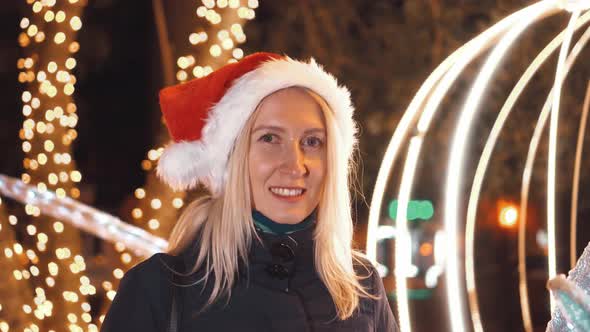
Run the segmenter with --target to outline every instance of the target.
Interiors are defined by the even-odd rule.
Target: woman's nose
[[[308,169],[306,165],[306,161],[304,153],[298,143],[293,143],[288,146],[284,154],[284,159],[282,164],[281,171],[285,174],[296,176],[303,176],[309,173]]]

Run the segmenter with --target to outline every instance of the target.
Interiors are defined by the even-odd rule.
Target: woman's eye
[[[269,143],[273,143],[275,141],[274,136],[273,134],[266,134],[262,136],[261,136],[259,140],[263,142]]]
[[[323,143],[323,142],[320,138],[311,136],[313,137],[310,137],[306,138],[304,142],[306,146],[313,147],[318,147],[322,145]]]

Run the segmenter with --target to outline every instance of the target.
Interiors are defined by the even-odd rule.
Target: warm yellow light
[[[49,10],[45,13],[44,18],[46,22],[50,22],[54,20],[55,16],[54,12],[50,10]]]
[[[28,314],[30,314],[32,312],[32,308],[28,305],[24,304],[26,305],[23,305],[23,311]]]
[[[13,256],[13,251],[9,248],[5,248],[4,251],[6,257],[8,258],[12,258]]]
[[[45,281],[46,283],[49,287],[53,287],[55,284],[55,279],[51,277],[46,277]]]
[[[71,313],[70,312],[67,316],[68,321],[71,323],[75,323],[77,322],[77,318],[75,314]]]
[[[132,211],[132,217],[135,219],[140,219],[143,215],[143,213],[141,209],[139,208],[134,208]]]
[[[77,16],[73,16],[70,20],[70,25],[74,31],[77,31],[81,29],[82,25],[81,19]]]
[[[107,291],[112,290],[113,286],[111,282],[107,281],[103,281],[102,285],[103,289]]]
[[[53,223],[53,227],[55,232],[58,233],[62,233],[64,229],[64,224],[62,222],[58,221],[57,221]]]
[[[183,205],[183,200],[180,198],[174,198],[172,202],[173,206],[178,209],[182,207]]]
[[[192,71],[194,77],[200,78],[201,77],[205,74],[204,73],[203,67],[199,66],[195,66]]]
[[[31,58],[26,58],[23,63],[24,67],[24,68],[28,69],[32,68],[32,67],[34,64],[34,60]]]
[[[123,277],[124,273],[120,268],[116,268],[113,272],[113,274],[115,278],[120,279]]]
[[[46,140],[44,143],[44,149],[48,152],[52,152],[54,149],[54,143],[50,140]]]
[[[57,188],[55,192],[56,192],[56,196],[59,198],[64,198],[66,197],[66,193],[64,189],[62,188]]]
[[[48,176],[48,182],[52,185],[56,185],[58,181],[58,178],[56,174],[54,173],[50,173]]]
[[[37,236],[39,242],[43,243],[47,243],[48,241],[48,236],[44,233],[38,233]]]
[[[116,294],[116,291],[112,290],[109,290],[107,293],[107,298],[112,301],[114,298]]]
[[[68,51],[71,53],[75,53],[79,51],[80,47],[79,43],[75,41],[71,43],[70,43],[68,47]]]
[[[187,58],[183,56],[178,58],[177,63],[178,67],[185,69],[189,66],[189,62]]]
[[[29,19],[25,17],[21,19],[20,24],[19,24],[22,29],[26,29],[29,25],[30,23]]]
[[[223,8],[227,7],[228,3],[228,0],[217,0],[217,7],[222,8]]]
[[[75,170],[70,173],[70,178],[75,182],[80,182],[82,178],[82,176],[80,172],[76,170]]]
[[[143,199],[145,197],[146,193],[144,189],[142,188],[138,188],[135,190],[135,194],[136,198],[141,199]]]
[[[42,134],[46,132],[47,127],[45,123],[41,121],[39,121],[38,123],[37,121],[36,128],[37,132],[41,133]],[[44,163],[40,161],[41,164],[45,164]],[[43,158],[46,159],[46,157]]]
[[[34,251],[30,249],[29,248],[26,252],[26,256],[32,261],[36,261],[37,256],[36,255]]]
[[[21,47],[26,47],[30,44],[30,40],[28,35],[25,33],[20,33],[18,37],[18,42]]]
[[[54,42],[57,44],[61,44],[65,41],[66,37],[66,35],[62,32],[57,32],[54,38]]]
[[[229,38],[229,32],[227,30],[223,29],[218,32],[217,36],[220,41],[222,41],[228,38]]]
[[[83,313],[81,316],[82,320],[86,323],[90,323],[92,318],[91,318],[90,314],[86,313]]]
[[[148,160],[142,160],[141,163],[141,169],[143,169],[145,171],[150,171],[148,170],[152,169],[152,162]]]
[[[209,51],[212,56],[216,57],[220,56],[222,51],[220,46],[216,44],[211,46]]]
[[[181,70],[179,71],[178,71],[176,76],[178,81],[184,81],[186,80],[188,76],[186,72],[187,71]]]
[[[14,276],[16,280],[21,280],[23,279],[23,275],[21,271],[15,270],[13,272],[13,276]]]
[[[65,12],[63,11],[58,11],[55,18],[56,22],[60,23],[64,21],[66,17]]]
[[[189,36],[189,42],[193,45],[195,45],[199,43],[200,42],[200,38],[198,33],[191,33]]]
[[[73,94],[75,90],[74,85],[70,83],[66,83],[64,87],[64,93],[69,96]]]
[[[213,0],[202,0],[203,5],[204,5],[208,8],[210,9],[215,7],[215,1]]]
[[[10,224],[14,226],[15,225],[18,223],[18,220],[16,216],[12,215],[10,215],[8,219]]]
[[[202,6],[199,6],[196,11],[197,16],[200,17],[205,17],[208,11],[206,7]]]
[[[233,23],[230,29],[232,34],[235,36],[243,34],[243,30],[241,25],[237,23]]]
[[[37,161],[40,163],[38,164],[44,165],[46,164],[48,159],[47,160],[47,156],[43,153],[39,153],[41,154],[38,154]],[[39,132],[41,132],[40,130]]]
[[[131,262],[131,255],[128,253],[124,253],[121,255],[121,259],[123,263],[127,264]]]
[[[248,7],[252,8],[253,9],[258,8],[259,4],[259,1],[257,0],[248,0]]]
[[[28,91],[24,91],[22,94],[21,98],[24,103],[28,103],[30,100],[31,102],[32,94]]]
[[[244,43],[246,41],[246,37],[245,34],[241,34],[236,36],[236,41],[239,43]]]
[[[161,200],[157,198],[153,199],[152,199],[150,204],[153,209],[160,209],[162,205]]]
[[[65,65],[67,69],[71,70],[75,68],[77,63],[75,59],[73,58],[68,58],[65,63]]]
[[[23,152],[30,152],[31,148],[31,146],[30,142],[26,141],[25,140],[22,144],[22,148]]]
[[[240,0],[229,0],[229,6],[230,8],[234,8],[234,9],[239,7],[240,5]]]
[[[50,262],[48,265],[48,269],[49,273],[53,276],[56,276],[59,272],[59,268],[57,264],[53,262]]]
[[[228,38],[222,41],[222,47],[226,50],[232,49],[234,46],[233,40],[232,40]]]
[[[56,62],[52,61],[50,61],[47,66],[48,72],[53,73],[55,73],[57,71],[58,67]]]
[[[31,106],[34,110],[35,109],[39,108],[40,104],[40,102],[39,98],[35,97],[31,100]]]
[[[59,181],[64,183],[68,181],[69,180],[69,176],[68,175],[65,171],[61,171],[58,176],[59,176]]]
[[[499,222],[500,226],[507,228],[511,228],[515,226],[518,220],[518,208],[514,205],[509,205],[501,208],[499,215]]]
[[[32,236],[36,234],[36,227],[33,225],[29,225],[25,228],[27,229],[27,233]]]
[[[34,13],[38,13],[42,10],[43,6],[41,2],[39,1],[38,1],[33,4],[32,9]]]
[[[37,43],[40,43],[45,40],[45,33],[42,31],[41,31],[37,33],[34,38]]]
[[[159,221],[155,219],[151,219],[148,223],[148,227],[153,230],[158,229],[160,225]]]

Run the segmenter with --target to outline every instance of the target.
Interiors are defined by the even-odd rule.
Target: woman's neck
[[[270,233],[278,235],[283,235],[292,233],[306,228],[310,226],[315,222],[316,217],[316,213],[315,209],[308,217],[298,223],[294,224],[288,224],[278,223],[267,217],[260,212],[256,210],[252,210],[252,215],[255,225],[259,228],[266,233]]]

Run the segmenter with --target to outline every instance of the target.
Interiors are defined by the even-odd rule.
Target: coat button
[[[279,279],[284,279],[288,277],[288,270],[283,266],[279,264],[270,264],[266,266],[266,271],[271,277]]]
[[[285,293],[289,293],[290,289],[289,291],[289,288],[285,288],[284,291]]]

